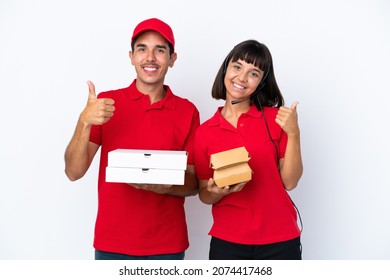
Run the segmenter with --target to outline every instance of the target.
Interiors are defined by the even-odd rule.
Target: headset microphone
[[[233,105],[240,103],[248,99],[250,97],[248,97],[242,100],[232,100],[231,103]]]
[[[260,85],[258,89],[248,97],[242,100],[232,100],[231,103],[233,105],[240,103],[256,95],[257,97],[258,92],[264,87],[265,83],[264,80]]]

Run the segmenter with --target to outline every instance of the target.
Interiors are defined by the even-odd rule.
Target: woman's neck
[[[229,103],[231,102],[226,102],[224,107],[223,107],[221,111],[221,115],[234,127],[237,128],[237,124],[238,120],[242,113],[244,113],[248,112],[251,106],[249,102],[233,104]]]

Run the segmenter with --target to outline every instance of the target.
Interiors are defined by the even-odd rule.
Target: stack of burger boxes
[[[106,182],[127,183],[154,184],[184,185],[185,173],[187,165],[187,151],[148,150],[130,149],[117,149],[108,153],[108,164],[106,168]]]
[[[210,164],[214,171],[213,177],[215,184],[219,187],[223,187],[251,180],[252,176],[252,171],[248,163],[250,156],[248,152],[245,147],[239,147],[237,148],[217,153],[211,155],[210,160]]]

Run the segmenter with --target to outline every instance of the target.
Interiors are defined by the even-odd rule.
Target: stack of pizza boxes
[[[106,168],[106,182],[126,183],[155,184],[184,185],[185,173],[187,165],[187,151],[148,150],[130,149],[117,149],[108,153],[108,164]]]

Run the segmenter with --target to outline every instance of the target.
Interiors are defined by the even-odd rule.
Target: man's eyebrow
[[[163,45],[156,45],[156,48],[165,49],[167,49],[167,46]],[[145,44],[140,43],[135,46],[137,47],[146,47],[146,44]]]
[[[157,45],[156,47],[158,48],[167,49],[166,45]]]
[[[137,47],[146,47],[146,45],[141,43],[140,43],[135,46]]]

